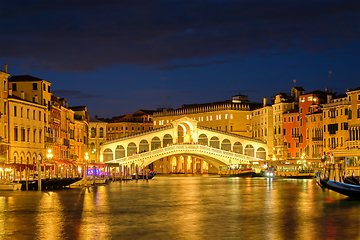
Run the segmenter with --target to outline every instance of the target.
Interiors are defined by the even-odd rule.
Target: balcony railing
[[[360,148],[360,140],[356,140],[352,141],[346,141],[346,146],[350,148]]]
[[[45,137],[45,143],[53,143],[53,138],[51,137]]]
[[[324,139],[321,137],[312,137],[312,141],[321,141]]]

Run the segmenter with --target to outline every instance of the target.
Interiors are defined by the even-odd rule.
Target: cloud
[[[82,99],[97,98],[100,96],[98,95],[91,94],[87,93],[84,93],[80,91],[76,90],[52,90],[52,91],[56,96],[61,97],[77,98]]]
[[[159,71],[170,70],[178,68],[201,67],[222,62],[207,62],[206,59],[227,58],[231,59],[235,56],[240,59],[256,56],[282,55],[302,51],[313,53],[326,52],[341,47],[359,43],[360,34],[359,27],[359,1],[182,1],[11,1],[3,0],[0,12],[0,57],[9,61],[22,61],[24,66],[63,71],[95,71],[99,68],[122,64],[146,66]],[[167,64],[181,60],[184,64]]]

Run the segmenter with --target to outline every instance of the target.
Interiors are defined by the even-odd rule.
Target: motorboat
[[[10,191],[21,190],[22,185],[21,183],[7,182],[3,182],[1,183],[0,184],[0,190],[6,190]]]

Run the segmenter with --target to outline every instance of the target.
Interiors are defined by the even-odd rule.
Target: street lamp
[[[49,163],[51,158],[52,160],[53,154],[51,153],[51,149],[48,149],[48,154],[46,156],[48,160]]]
[[[87,163],[89,158],[87,151],[85,154],[85,159]]]

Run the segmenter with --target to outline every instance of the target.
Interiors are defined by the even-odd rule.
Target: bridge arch
[[[226,150],[230,151],[231,149],[231,143],[229,139],[224,139],[221,144],[221,148],[222,150]]]
[[[156,137],[153,137],[151,141],[151,150],[155,150],[161,147],[161,143],[160,138]]]
[[[104,151],[103,155],[103,159],[104,161],[108,161],[113,160],[113,152],[110,148],[106,148]]]
[[[115,150],[115,159],[116,159],[120,158],[125,157],[125,148],[121,145],[117,145],[116,149]]]
[[[214,136],[212,138],[211,136],[210,142],[210,146],[214,147],[215,148],[220,148],[220,142],[218,137]]]
[[[266,160],[266,151],[263,147],[259,147],[256,152],[256,158],[260,158],[261,159]]]
[[[150,151],[149,150],[149,144],[147,140],[144,139],[140,141],[139,146],[139,153],[146,152]]]
[[[208,145],[208,138],[206,134],[200,134],[198,138],[198,142],[199,144]]]
[[[233,146],[233,150],[234,152],[242,154],[243,152],[243,147],[242,143],[237,141],[238,142],[235,142]]]
[[[254,157],[254,147],[250,144],[246,145],[246,146],[244,150],[244,155],[246,155]]]
[[[173,142],[173,137],[169,134],[165,134],[163,138],[163,146],[167,146],[172,144]]]
[[[127,149],[127,156],[129,156],[137,153],[137,145],[133,142],[132,142],[128,144]]]

